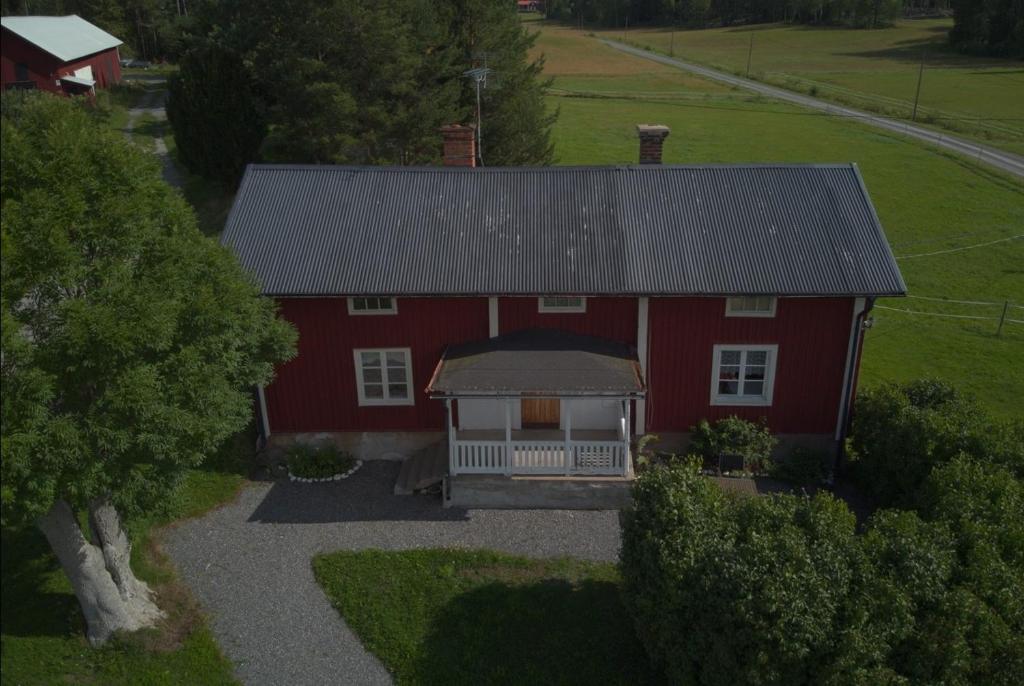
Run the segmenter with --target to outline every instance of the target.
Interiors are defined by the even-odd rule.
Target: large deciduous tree
[[[153,624],[162,615],[149,590],[131,571],[129,542],[120,519],[152,507],[177,486],[183,474],[249,421],[252,412],[251,387],[270,380],[274,363],[291,355],[295,332],[279,318],[229,252],[199,233],[192,213],[179,195],[160,180],[156,162],[113,133],[103,130],[77,103],[43,94],[8,94],[2,100],[2,358],[2,515],[4,525],[37,524],[48,539],[82,606],[90,642],[102,643],[115,631],[130,631]],[[79,525],[78,512],[87,512],[87,532]]]

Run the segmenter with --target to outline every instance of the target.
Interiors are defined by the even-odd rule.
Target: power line
[[[971,305],[995,305],[1002,306],[1005,302],[983,301],[955,300],[952,299],[913,295],[908,294],[908,295],[904,297],[916,299],[937,302]]]
[[[998,320],[1000,317],[969,315],[960,315],[920,311],[889,307],[876,304],[873,308],[897,312],[912,314],[962,319],[981,320]],[[1007,319],[1006,321],[1016,321]]]

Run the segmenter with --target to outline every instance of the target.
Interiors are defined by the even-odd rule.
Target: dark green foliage
[[[855,535],[853,515],[831,496],[750,498],[727,495],[699,473],[697,463],[649,469],[636,480],[633,509],[624,512],[621,563],[625,601],[648,652],[674,684],[871,684],[886,683],[1013,684],[1024,665],[1024,490],[1007,470],[959,458],[935,470],[928,479],[922,512],[882,510],[873,517],[863,535]]]
[[[434,684],[448,686],[490,684],[638,685],[657,682],[646,663],[641,646],[630,632],[629,618],[622,606],[617,573],[612,565],[568,559],[529,559],[490,551],[440,550],[414,550],[395,552],[368,550],[356,552],[342,551],[315,557],[313,567],[317,579],[330,601],[368,649],[393,673],[398,684]]]
[[[1024,58],[1024,4],[1018,0],[952,0],[954,26],[950,34],[950,42],[960,50],[980,54],[988,54],[1019,58]]]
[[[779,22],[783,21],[802,24],[842,25],[871,28],[879,27],[900,16],[904,4],[912,4],[907,0],[549,0],[545,4],[548,17],[592,25],[624,27],[627,20],[630,26],[655,24],[697,28],[718,24]]]
[[[254,161],[267,131],[263,104],[254,91],[255,85],[248,69],[238,54],[215,44],[208,44],[191,49],[181,60],[179,71],[170,78],[168,86],[167,115],[173,129],[179,158],[192,172],[221,183],[228,191],[233,190],[248,163]]]
[[[690,452],[703,458],[706,464],[717,464],[718,457],[723,454],[742,456],[745,471],[764,472],[770,463],[772,451],[777,442],[764,422],[757,423],[731,416],[711,424],[704,420],[692,429]]]
[[[295,333],[276,314],[228,251],[200,234],[186,202],[161,180],[155,161],[117,134],[104,129],[75,102],[45,94],[7,92],[2,98],[2,300],[3,328],[2,499],[4,523],[35,518],[59,498],[78,508],[106,492],[125,514],[152,507],[178,484],[188,468],[198,465],[248,422],[252,411],[251,386],[270,380],[274,363],[291,355]]]
[[[962,453],[984,460],[1002,463],[1016,469],[1019,477],[1024,451],[1024,432],[1019,421],[1006,424],[995,423],[983,412],[975,401],[944,382],[932,380],[922,380],[903,384],[889,384],[861,393],[857,400],[851,437],[853,451],[852,472],[858,483],[882,505],[913,505],[914,498],[933,467],[947,462]]]
[[[808,487],[818,486],[826,479],[829,473],[829,458],[824,452],[798,447],[793,450],[785,458],[772,461],[770,472],[773,477],[788,482],[797,486]]]
[[[287,452],[287,465],[289,474],[297,477],[323,479],[347,472],[355,465],[355,458],[349,453],[339,450],[332,444],[316,446],[305,444],[295,444]]]
[[[439,163],[441,156],[441,125],[476,122],[476,89],[464,71],[485,65],[493,71],[480,95],[483,130],[482,160],[489,166],[547,164],[551,159],[550,129],[555,117],[545,111],[541,61],[531,61],[528,54],[534,39],[518,21],[513,5],[503,0],[461,0],[447,4],[420,0],[384,0],[377,2],[294,0],[287,2],[229,0],[203,7],[196,42],[211,41],[242,56],[254,81],[252,89],[266,106],[268,129],[260,154],[271,162],[410,165]],[[187,118],[181,118],[182,134],[194,136],[193,146],[216,148],[215,131],[189,132]],[[182,71],[183,81],[201,76]]]

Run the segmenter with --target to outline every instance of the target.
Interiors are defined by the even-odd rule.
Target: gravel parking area
[[[226,654],[236,665],[236,675],[244,684],[390,684],[390,676],[375,657],[368,653],[331,606],[312,575],[311,559],[316,553],[345,549],[406,549],[436,547],[485,548],[537,557],[568,556],[594,560],[615,560],[620,543],[617,511],[507,510],[444,510],[439,499],[425,496],[394,496],[391,492],[399,467],[398,463],[370,461],[348,480],[321,484],[261,483],[246,487],[236,502],[167,531],[164,547],[211,617],[212,628]]]

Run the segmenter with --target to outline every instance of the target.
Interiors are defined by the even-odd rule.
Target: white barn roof
[[[122,41],[76,15],[59,17],[49,16],[6,16],[0,19],[3,28],[61,60],[67,62],[122,45]]]

